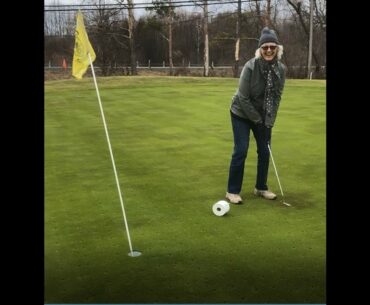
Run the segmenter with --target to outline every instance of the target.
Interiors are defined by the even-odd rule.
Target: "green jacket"
[[[278,60],[278,67],[280,74],[277,88],[274,88],[275,94],[274,93],[275,99],[273,102],[272,113],[268,114],[264,114],[264,105],[265,86],[266,82],[262,73],[262,69],[260,67],[261,58],[251,58],[244,66],[239,79],[239,87],[232,99],[231,107],[230,108],[231,112],[240,117],[248,119],[256,123],[263,123],[268,127],[273,127],[279,106],[285,82],[285,66]]]

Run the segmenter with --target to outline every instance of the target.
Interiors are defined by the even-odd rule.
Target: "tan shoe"
[[[242,199],[240,195],[238,194],[234,194],[226,192],[226,196],[225,197],[230,203],[237,204],[242,204]]]
[[[254,194],[258,196],[262,197],[269,200],[273,200],[277,198],[277,195],[272,192],[268,190],[260,190],[254,189]]]

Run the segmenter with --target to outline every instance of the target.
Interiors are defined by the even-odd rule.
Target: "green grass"
[[[107,143],[92,78],[45,82],[45,303],[326,303],[326,297],[326,85],[324,81],[287,80],[279,112],[273,132],[272,151],[286,199],[294,207],[288,208],[280,204],[254,197],[253,192],[256,170],[256,146],[252,136],[246,167],[242,195],[246,199],[243,206],[231,206],[230,212],[222,218],[212,215],[212,205],[225,195],[229,164],[233,146],[229,110],[230,100],[237,87],[238,80],[224,78],[111,77],[97,78],[123,196],[133,247],[143,253],[140,257],[132,258],[127,255],[129,247]],[[270,188],[280,194],[271,163],[268,183]]]

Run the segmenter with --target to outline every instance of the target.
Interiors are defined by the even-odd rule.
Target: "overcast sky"
[[[88,4],[92,3],[91,1],[81,0],[44,0],[44,4],[48,5],[53,4]],[[135,16],[145,15],[146,11],[145,9],[137,9],[133,11]],[[134,3],[151,3],[151,0],[133,0]],[[112,3],[116,3],[116,1],[114,0],[106,0],[105,3],[107,4]]]
[[[57,4],[90,4],[91,2],[92,1],[80,0],[44,0],[44,4],[46,5]],[[210,14],[216,14],[218,13],[227,7],[230,10],[235,10],[236,8],[236,4],[231,4],[227,5],[210,5],[208,9],[209,9]],[[194,6],[194,7],[190,6],[188,7],[183,7],[180,9],[185,9],[190,12],[196,11],[199,12],[202,10],[198,7]],[[135,16],[141,15],[146,13],[145,9],[138,9],[134,11]],[[149,0],[133,0],[134,3],[147,3],[149,4],[153,1]],[[112,3],[116,3],[116,1],[114,0],[106,0],[105,3],[107,4]]]
[[[86,3],[84,4],[89,4],[89,1],[83,0],[44,0],[44,3],[47,4],[55,4],[53,3],[60,4],[81,4]],[[113,3],[116,1],[112,0],[107,0],[104,2],[109,3]],[[139,2],[148,2],[151,0],[141,0]],[[139,1],[137,0],[133,0],[133,2],[137,2]]]

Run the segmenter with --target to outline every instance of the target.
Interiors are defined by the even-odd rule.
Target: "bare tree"
[[[209,46],[208,27],[208,0],[203,0],[203,6],[204,22],[203,26],[204,32],[204,76],[207,77],[209,76]]]
[[[235,41],[236,39],[235,46],[235,59],[234,64],[233,75],[236,79],[238,77],[239,71],[239,67],[240,47],[240,38],[241,18],[241,0],[238,0],[237,18],[236,21],[236,34]]]
[[[265,27],[269,27],[269,29],[272,25],[271,18],[271,0],[266,0],[266,6],[265,15],[263,16],[264,24]]]
[[[160,33],[163,38],[168,42],[168,48],[169,66],[170,70],[168,74],[173,75],[173,45],[172,47],[173,41],[173,37],[172,39],[173,31],[173,23],[175,14],[174,12],[174,8],[172,4],[172,0],[153,0],[152,2],[153,6],[152,8],[148,8],[148,10],[151,10],[155,11],[158,16],[165,18],[165,22],[167,26],[168,32],[167,36],[166,36],[162,33]]]
[[[257,32],[260,32],[261,29],[264,25],[264,19],[261,13],[260,3],[259,5],[260,0],[255,0],[255,4],[256,14],[258,18],[259,22],[256,22],[256,28]],[[252,4],[251,2],[250,5]]]
[[[119,13],[124,8],[120,7],[116,9],[107,9],[103,0],[97,0],[94,5],[96,9],[90,15],[89,22],[86,27],[94,36],[89,38],[95,42],[97,46],[95,51],[97,54],[97,59],[101,68],[102,74],[105,76],[110,74],[109,70],[115,67],[117,58],[117,51],[112,47],[118,44],[122,47],[128,49],[127,44],[121,40],[123,38],[127,40],[128,36],[123,34],[118,33],[118,26],[121,22],[119,19]]]
[[[299,18],[300,23],[306,35],[307,39],[307,50],[309,46],[309,37],[310,39],[309,31],[306,24],[304,20],[303,13],[304,12],[302,9],[301,1],[291,0],[287,0],[287,1],[292,8],[294,9],[297,14]],[[316,53],[313,49],[312,51],[312,55],[315,61],[316,65],[316,71],[319,71],[320,67],[317,54]],[[307,16],[308,15],[310,14],[305,12]],[[309,69],[309,67],[306,68]]]
[[[133,4],[132,0],[127,0],[128,4],[128,21],[129,37],[130,51],[131,67],[131,71],[132,75],[137,75],[136,62],[135,38],[135,21],[133,11]]]
[[[196,61],[197,65],[199,65],[200,59],[200,51],[201,31],[201,17],[198,17],[200,18],[196,20]]]
[[[128,21],[127,19],[128,27],[128,38],[129,42],[130,58],[131,74],[133,75],[137,75],[136,60],[135,36],[135,20],[133,12],[134,6],[133,1],[131,0],[127,0],[127,5],[124,4],[125,0],[117,0],[117,3],[122,5],[127,8],[128,16]]]
[[[316,16],[315,21],[319,24],[322,31],[325,31],[326,27],[326,0],[314,0],[314,4]]]
[[[193,61],[202,65],[203,75],[208,76],[211,72],[210,62],[220,65],[233,65],[232,75],[237,76],[243,62],[254,55],[261,29],[267,24],[276,31],[285,48],[283,60],[288,67],[289,77],[306,77],[308,20],[310,16],[307,5],[309,0],[279,0],[267,1],[252,0],[245,4],[245,10],[243,10],[243,0],[235,1],[235,8],[215,14],[210,19],[208,10],[215,2],[200,0],[190,0],[199,7],[199,12],[189,14],[187,10],[174,12],[175,7],[182,5],[182,0],[155,1],[163,6],[161,12],[139,17],[136,23],[131,12],[135,12],[134,0],[115,0],[119,5],[108,5],[102,0],[85,0],[95,9],[84,12],[86,28],[97,56],[97,66],[102,68],[103,75],[111,75],[118,72],[117,65],[123,64],[128,67],[125,73],[134,74],[137,67],[135,59],[155,65],[163,62],[163,53],[170,62],[171,74],[175,72],[172,68],[172,62],[177,65],[182,59],[182,66]],[[58,64],[65,58],[69,64],[73,54],[73,36],[75,25],[75,11],[64,12],[65,7],[60,7],[56,4],[55,8],[45,10],[45,65]],[[321,70],[321,66],[325,66],[326,42],[326,0],[313,0],[313,66],[320,60],[319,73],[315,73],[315,77],[322,77],[326,70]],[[189,73],[191,70],[183,69],[177,73]],[[216,2],[224,6],[229,0]],[[167,21],[172,21],[171,28]],[[171,11],[173,19],[169,19]],[[209,38],[209,46],[206,45]]]
[[[56,11],[54,12],[45,12],[44,25],[44,34],[48,35],[65,36],[74,34],[75,13],[68,11],[64,12]],[[55,1],[51,4],[56,6],[60,5],[59,0]]]
[[[208,22],[209,15],[208,8],[208,0],[193,0],[194,3],[202,8],[203,12],[203,28],[204,46],[203,59],[204,65],[204,69],[203,76],[208,77],[209,75],[209,43]]]
[[[173,49],[173,45],[172,47],[173,40],[172,36],[173,32],[173,18],[174,13],[172,5],[172,0],[168,0],[169,5],[168,16],[168,33],[169,51],[169,59],[170,71],[170,75],[173,75],[173,55],[172,57]]]

